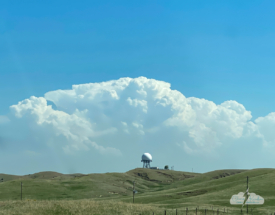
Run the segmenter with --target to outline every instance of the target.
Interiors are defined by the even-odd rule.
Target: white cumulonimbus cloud
[[[69,90],[59,90],[47,92],[44,97],[31,97],[11,106],[10,120],[4,116],[0,117],[0,123],[16,124],[17,128],[35,133],[40,143],[52,147],[60,147],[66,153],[71,153],[82,150],[95,150],[103,154],[110,154],[121,155],[123,146],[131,144],[138,144],[138,141],[146,141],[150,144],[168,144],[177,145],[187,153],[210,152],[217,148],[241,138],[256,138],[264,145],[271,145],[275,143],[275,135],[273,131],[275,124],[275,112],[265,117],[261,117],[252,122],[251,112],[246,110],[243,105],[235,101],[226,101],[219,105],[207,100],[191,97],[187,98],[180,92],[176,90],[171,90],[169,83],[143,77],[138,78],[123,78],[106,82],[75,85]],[[163,134],[169,139],[169,143],[164,143]],[[49,103],[55,103],[54,109]]]

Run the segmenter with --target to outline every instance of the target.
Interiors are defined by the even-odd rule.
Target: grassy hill
[[[61,208],[69,202],[74,202],[77,204],[87,203],[87,207],[100,204],[111,205],[115,202],[121,205],[121,211],[115,213],[120,214],[131,214],[129,208],[141,205],[139,210],[143,209],[143,214],[149,214],[153,211],[163,214],[163,210],[168,210],[167,213],[175,214],[175,208],[184,215],[187,206],[189,210],[188,214],[192,214],[192,210],[199,208],[202,214],[205,209],[212,210],[207,214],[213,214],[212,209],[223,211],[229,209],[229,214],[240,214],[240,210],[241,206],[234,206],[230,205],[229,201],[232,195],[246,191],[246,177],[249,176],[249,191],[262,196],[265,200],[264,205],[248,206],[253,209],[253,214],[269,214],[275,212],[275,169],[235,170],[219,170],[202,174],[168,170],[161,170],[143,169],[139,168],[123,173],[87,174],[62,174],[54,172],[42,172],[24,176],[17,176],[0,174],[0,179],[3,178],[4,182],[0,183],[0,215],[3,210],[8,215],[7,208],[16,210],[17,204],[23,206],[29,205],[27,208],[34,204],[34,199],[36,206],[40,201],[42,209],[45,204],[55,206],[59,204]],[[135,196],[135,206],[132,203],[132,187],[135,179],[135,188],[138,192]],[[23,197],[24,201],[20,202],[20,184],[22,180],[23,186]],[[106,214],[104,212],[97,214]]]

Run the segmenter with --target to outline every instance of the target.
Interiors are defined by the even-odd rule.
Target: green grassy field
[[[186,208],[188,208],[188,215],[195,214],[195,208],[199,209],[197,214],[205,214],[205,209],[207,209],[207,214],[217,214],[217,209],[219,209],[219,214],[241,214],[241,205],[234,206],[230,205],[229,201],[231,196],[240,192],[245,192],[246,188],[246,177],[249,176],[249,191],[262,196],[265,200],[264,205],[249,206],[249,215],[253,209],[253,214],[274,214],[275,210],[275,169],[235,170],[220,170],[202,174],[168,170],[135,169],[125,173],[85,174],[72,174],[68,175],[52,172],[44,172],[23,176],[16,176],[0,174],[0,180],[2,177],[4,182],[0,182],[0,214],[114,214],[162,214],[174,214],[186,214]],[[135,186],[138,192],[135,196],[135,202],[133,205],[132,187],[134,179],[136,181]],[[23,202],[21,200],[21,180],[23,184]]]

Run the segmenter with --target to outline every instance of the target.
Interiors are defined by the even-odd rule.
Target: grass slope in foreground
[[[44,214],[37,211],[41,211],[54,210],[50,214],[132,214],[136,213],[149,214],[153,211],[157,214],[164,214],[164,210],[167,210],[167,214],[175,214],[175,209],[178,209],[178,214],[184,214],[187,206],[189,210],[189,214],[193,214],[192,210],[199,206],[200,212],[204,214],[204,210],[208,209],[208,214],[213,214],[212,209],[222,211],[229,209],[229,214],[240,214],[240,206],[234,206],[230,205],[229,201],[232,195],[246,190],[246,177],[249,176],[249,183],[250,191],[262,196],[265,200],[265,205],[250,206],[248,210],[253,209],[253,214],[275,213],[275,169],[235,170],[220,170],[201,174],[167,170],[135,169],[125,173],[86,174],[73,174],[67,175],[51,172],[43,172],[25,176],[13,176],[0,174],[0,178],[4,178],[4,182],[0,183],[0,214],[14,214],[13,211],[17,214]],[[136,180],[136,189],[139,193],[135,195],[135,205],[132,204],[132,181]],[[20,202],[20,182],[23,181],[23,197],[24,201]]]

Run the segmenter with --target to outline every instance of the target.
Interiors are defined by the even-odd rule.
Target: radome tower
[[[143,162],[143,168],[150,168],[150,162],[152,162],[152,158],[151,154],[147,153],[144,153],[142,156],[142,158],[141,162]]]

